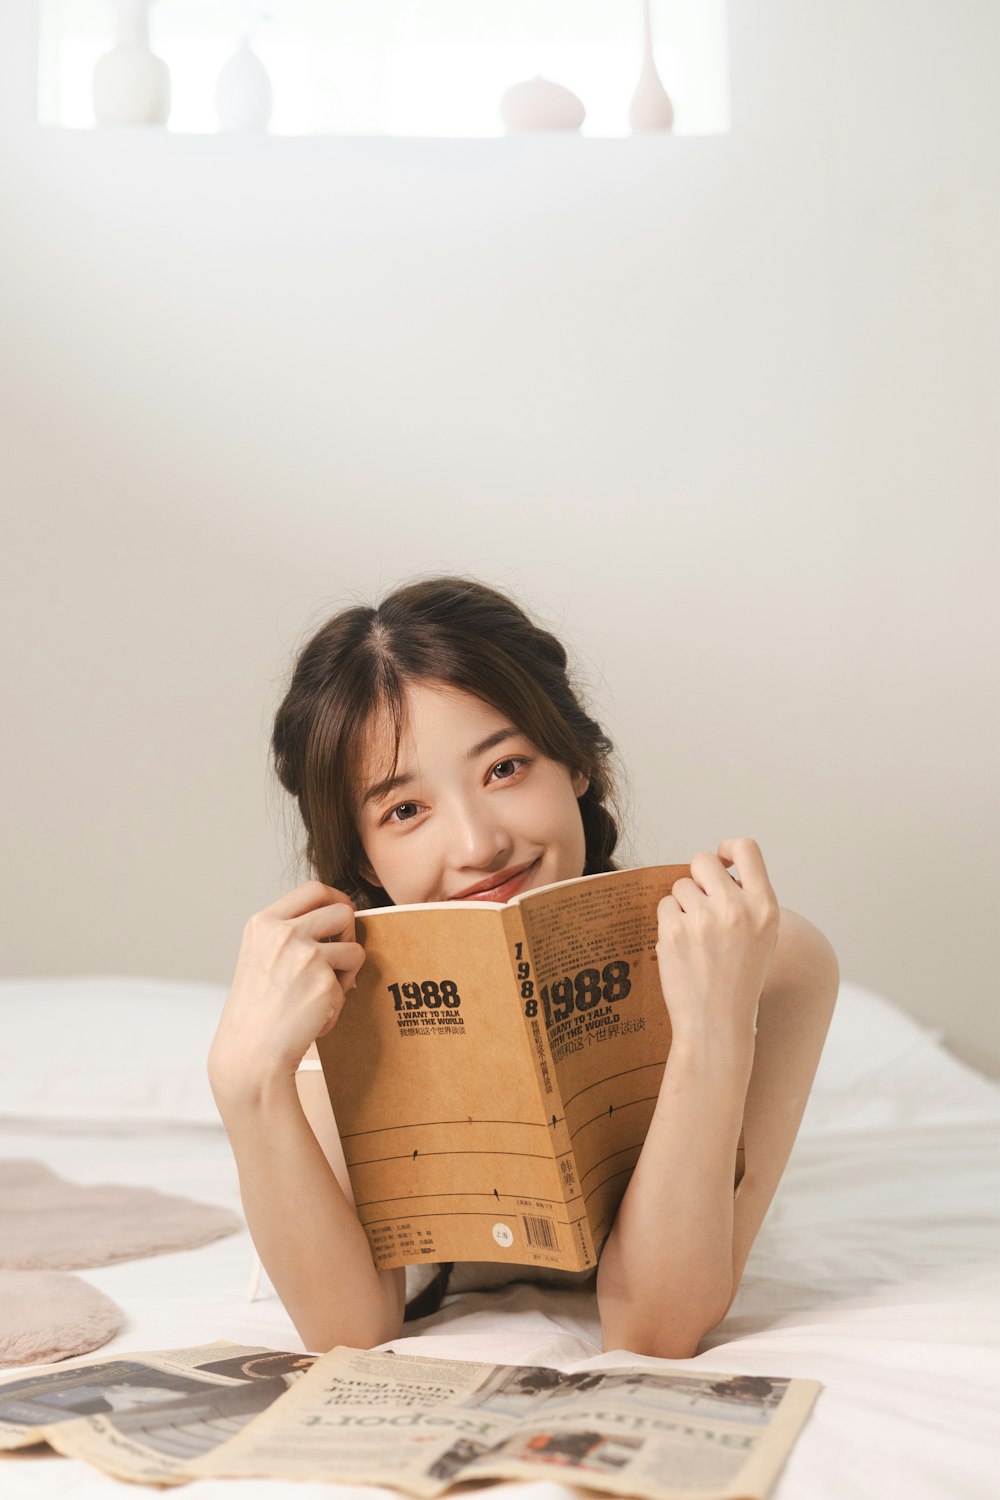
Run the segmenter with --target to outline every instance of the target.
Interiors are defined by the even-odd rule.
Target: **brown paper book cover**
[[[671,865],[607,872],[523,892],[505,904],[466,900],[372,909],[357,914],[355,931],[367,957],[334,1029],[317,1043],[359,1214],[380,1269],[428,1261],[493,1261],[579,1272],[594,1267],[647,1134],[672,1037],[657,964],[657,904],[689,867]],[[743,1176],[742,1131],[734,1165],[734,1191]]]

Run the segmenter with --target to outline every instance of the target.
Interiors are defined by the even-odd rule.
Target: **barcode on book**
[[[553,1221],[548,1218],[530,1215],[521,1215],[528,1246],[554,1250],[558,1248],[556,1235]]]

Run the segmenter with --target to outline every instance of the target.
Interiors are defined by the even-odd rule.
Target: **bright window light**
[[[573,91],[587,110],[580,134],[597,137],[629,136],[628,111],[642,61],[642,0],[261,0],[154,0],[150,7],[151,46],[171,70],[169,131],[211,134],[219,128],[213,101],[217,76],[243,36],[248,36],[272,83],[274,102],[269,131],[279,135],[340,134],[433,137],[493,137],[505,134],[498,103],[509,86],[541,76]],[[651,0],[655,64],[675,110],[675,135],[724,134],[730,121],[726,0]],[[43,123],[81,129],[95,127],[91,82],[94,63],[113,46],[113,0],[40,0],[39,117]]]

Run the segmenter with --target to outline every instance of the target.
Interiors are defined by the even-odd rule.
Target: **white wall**
[[[837,946],[843,971],[942,1028],[959,1055],[1000,1073],[996,1015],[996,569],[998,474],[998,9],[994,4],[752,0],[732,8],[733,134],[711,139],[424,141],[194,138],[154,132],[72,133],[32,122],[33,6],[21,0],[0,10],[0,480],[4,501],[5,913],[1,968],[9,974],[127,973],[228,980],[245,918],[300,878],[284,804],[265,764],[269,723],[295,646],[331,609],[432,569],[466,571],[509,588],[572,642],[633,778],[636,860],[679,859],[743,832],[760,841],[781,901],[817,921]]]

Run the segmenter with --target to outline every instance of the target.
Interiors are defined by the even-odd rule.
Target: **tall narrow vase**
[[[628,118],[633,133],[657,130],[671,130],[674,118],[673,107],[657,71],[654,60],[650,8],[650,0],[643,0],[643,61],[639,81],[631,102]]]
[[[115,48],[98,59],[93,72],[93,106],[98,124],[129,125],[164,125],[169,117],[171,96],[169,69],[163,61],[151,51],[149,36],[149,11],[152,0],[110,0],[114,16]]]

